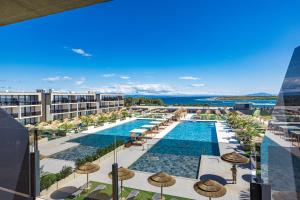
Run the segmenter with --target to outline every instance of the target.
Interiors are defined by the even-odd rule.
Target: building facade
[[[47,92],[43,90],[37,90],[37,92],[29,93],[22,93],[4,92],[0,93],[0,107],[21,123],[25,125],[28,124],[35,124],[44,121],[62,120],[67,118],[71,118],[100,113],[105,112],[110,112],[118,110],[124,106],[124,98],[122,94],[102,94],[93,92],[83,93],[65,93],[55,92],[51,90]]]
[[[124,96],[121,94],[96,94],[97,98],[97,101],[100,102],[99,106],[101,110],[101,112],[110,112],[115,111],[123,107],[124,107]]]
[[[28,92],[14,92],[16,93],[10,92],[11,93],[4,92],[0,92],[0,108],[4,110],[8,113],[15,119],[19,121],[20,123],[25,124],[35,124],[41,121],[42,113],[43,112],[41,100],[41,93],[35,92],[30,93]]]

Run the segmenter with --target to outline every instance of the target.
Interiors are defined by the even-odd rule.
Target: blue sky
[[[260,92],[278,93],[294,48],[300,45],[300,14],[299,9],[300,1],[294,0],[283,1],[279,0],[249,0],[243,1],[231,0],[227,1],[205,0],[116,0],[109,2],[45,17],[7,26],[0,28],[0,42],[1,46],[0,63],[1,72],[0,77],[0,90],[23,91],[32,91],[37,88],[52,89],[67,91],[80,91],[95,90],[103,92],[119,92],[134,94],[244,94]]]

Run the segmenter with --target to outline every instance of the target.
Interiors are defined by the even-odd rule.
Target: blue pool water
[[[90,155],[96,152],[97,149],[106,147],[114,143],[115,139],[120,140],[126,141],[131,137],[129,132],[133,129],[141,127],[143,125],[148,124],[150,120],[137,120],[130,122],[114,127],[85,136],[74,139],[67,141],[68,142],[79,143],[79,145],[57,153],[50,156],[52,158],[66,160],[76,161],[77,159],[85,157],[86,155]]]
[[[156,172],[163,171],[172,175],[190,178],[197,178],[201,155],[219,155],[219,149],[215,126],[214,122],[195,122],[187,121],[179,124],[162,139],[157,143],[146,153],[130,166],[130,169],[140,171],[155,173]]]

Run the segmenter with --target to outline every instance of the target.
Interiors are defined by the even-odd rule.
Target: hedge
[[[67,167],[65,165],[59,173],[48,173],[44,175],[41,176],[40,185],[40,187],[41,191],[45,189],[47,189],[56,182],[61,180],[65,178],[73,173],[72,167]]]

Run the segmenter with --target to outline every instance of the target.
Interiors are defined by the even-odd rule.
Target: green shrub
[[[47,189],[57,181],[57,179],[56,174],[48,173],[50,174],[46,174],[42,176],[40,182],[40,186],[41,190]]]
[[[59,181],[65,178],[73,173],[72,167],[70,167],[64,166],[59,173],[47,173],[41,176],[40,183],[40,185],[41,191],[45,189],[47,189],[52,185],[58,181]]]

